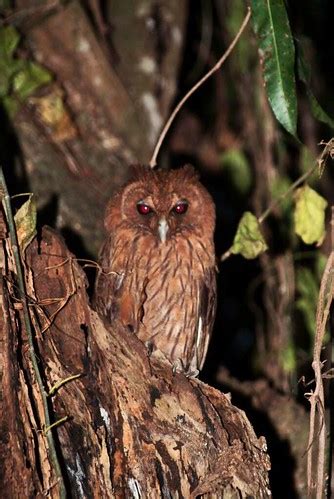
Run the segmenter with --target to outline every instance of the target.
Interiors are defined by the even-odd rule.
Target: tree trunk
[[[131,163],[148,163],[160,131],[169,114],[176,89],[176,80],[181,60],[187,8],[185,0],[171,0],[167,2],[141,1],[108,2],[108,25],[104,27],[99,2],[94,1],[49,5],[38,5],[32,0],[17,0],[17,8],[23,15],[19,25],[30,55],[53,74],[53,82],[25,102],[13,120],[13,124],[24,158],[26,174],[40,208],[53,214],[56,227],[71,232],[72,237],[79,238],[89,255],[96,255],[103,239],[102,214],[111,195],[128,178],[128,168]],[[103,35],[104,28],[113,32],[108,44]]]
[[[61,479],[56,473],[47,433],[52,432],[55,442],[55,451],[67,493],[72,497],[220,497],[269,497],[268,480],[269,461],[264,438],[257,438],[244,413],[232,405],[229,397],[196,379],[189,379],[182,374],[174,373],[167,360],[150,357],[141,341],[118,324],[108,325],[91,309],[86,291],[86,276],[58,235],[50,229],[43,229],[40,240],[36,237],[25,252],[25,279],[36,354],[44,388],[48,393],[55,388],[47,398],[52,423],[68,418],[52,428],[46,428],[42,392],[32,365],[21,303],[18,297],[11,247],[7,238],[3,240],[1,262],[2,269],[0,331],[1,358],[0,443],[2,497],[40,497],[47,492],[53,498],[61,496]]]

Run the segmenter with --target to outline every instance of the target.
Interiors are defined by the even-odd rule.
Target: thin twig
[[[318,162],[300,177],[284,192],[276,199],[275,199],[265,211],[258,219],[258,222],[261,224],[283,200],[293,193],[294,190],[311,176],[318,167]]]
[[[324,492],[325,458],[326,452],[326,434],[325,403],[322,368],[321,354],[326,327],[334,294],[334,209],[332,206],[332,216],[331,220],[332,232],[332,247],[322,278],[320,287],[316,318],[316,332],[314,344],[312,365],[315,375],[315,388],[313,393],[309,394],[309,400],[311,405],[310,416],[310,423],[307,458],[307,473],[308,491],[309,497],[316,497],[316,499],[322,499]],[[319,428],[318,444],[315,459],[312,450],[315,432],[315,426],[317,420]],[[315,488],[315,496],[312,494]],[[317,480],[313,482],[314,477]]]
[[[248,11],[243,21],[237,34],[228,48],[213,68],[204,75],[186,94],[181,100],[171,114],[164,127],[159,137],[149,164],[152,169],[156,166],[156,161],[162,144],[169,129],[177,114],[184,104],[195,91],[213,74],[221,67],[234,48],[247,25],[249,21],[251,14],[250,6],[248,7]]]
[[[56,427],[67,421],[69,418],[69,416],[66,416],[56,421],[49,426],[44,428],[44,434],[47,435],[50,431],[51,430]]]
[[[62,379],[58,381],[53,385],[48,394],[49,397],[55,394],[59,389],[61,387],[67,383],[73,380],[80,378],[82,375],[82,373],[78,373],[80,374],[72,375],[64,379]]]
[[[45,425],[47,428],[51,426],[49,409],[48,408],[47,394],[45,390],[35,350],[32,329],[25,284],[20,255],[15,224],[11,207],[11,203],[2,167],[0,165],[0,191],[1,199],[5,213],[9,229],[11,246],[14,258],[20,296],[22,303],[24,322],[27,334],[31,361],[36,379],[42,399],[44,413]],[[51,431],[46,434],[48,445],[49,456],[59,483],[59,494],[62,499],[66,497],[66,491],[63,477],[56,450],[52,432]]]
[[[287,198],[295,189],[309,178],[315,171],[317,168],[321,174],[321,172],[324,166],[324,163],[327,157],[331,152],[334,143],[334,139],[332,139],[327,143],[320,142],[320,144],[325,146],[322,152],[315,162],[316,163],[300,177],[284,192],[276,199],[270,204],[270,205],[258,219],[259,223],[261,224],[283,200]]]

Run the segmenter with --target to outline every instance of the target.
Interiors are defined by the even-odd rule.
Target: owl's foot
[[[187,369],[182,360],[183,359],[176,359],[173,363],[173,373],[175,374],[176,372],[183,373],[186,377],[190,378],[194,378],[198,376],[199,372],[199,370],[190,365]]]
[[[185,373],[186,377],[191,378],[197,378],[199,374],[200,371],[197,369],[190,369]]]
[[[184,363],[182,359],[178,358],[171,362],[162,351],[155,347],[154,343],[148,340],[149,341],[145,341],[145,345],[147,349],[148,356],[168,363],[172,368],[173,374],[180,373],[184,374],[187,378],[195,378],[199,375],[199,371],[195,366],[191,365],[187,367]]]

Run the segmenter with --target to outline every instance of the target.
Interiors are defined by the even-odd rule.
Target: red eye
[[[186,213],[186,212],[188,208],[188,203],[185,201],[180,201],[174,206],[173,211],[177,214],[182,214]]]
[[[152,212],[153,211],[150,206],[142,202],[138,202],[137,204],[137,208],[138,212],[142,215],[146,215]]]

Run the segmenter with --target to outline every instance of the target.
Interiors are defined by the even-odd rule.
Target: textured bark
[[[49,399],[54,422],[67,415],[68,420],[54,429],[58,455],[68,489],[73,497],[267,497],[269,460],[264,438],[257,438],[244,413],[232,405],[229,397],[195,379],[188,379],[182,374],[174,374],[166,359],[149,357],[146,349],[136,336],[116,325],[107,326],[90,307],[86,292],[85,275],[66,248],[62,240],[51,229],[44,229],[39,243],[36,238],[26,251],[26,283],[35,335],[35,346],[47,391],[58,382],[78,373],[80,378],[67,380]],[[38,497],[47,490],[51,497],[59,497],[58,484],[47,453],[47,444],[43,431],[44,418],[40,394],[31,365],[20,308],[14,297],[15,291],[8,269],[11,265],[8,243],[3,254],[1,345],[2,365],[2,405],[0,453],[2,460],[2,494],[6,497]]]
[[[186,12],[186,1],[161,2],[159,29],[151,27],[159,22],[153,17],[154,8],[144,2],[131,9],[117,9],[118,1],[111,9],[113,35],[110,45],[103,44],[89,13],[89,3],[71,2],[63,6],[54,3],[38,8],[32,0],[18,0],[17,7],[23,12],[20,27],[25,36],[25,42],[34,58],[54,75],[54,83],[27,101],[16,116],[13,123],[22,150],[28,180],[41,208],[48,207],[54,216],[56,228],[69,229],[81,238],[89,254],[96,255],[102,241],[102,215],[107,200],[128,176],[128,168],[131,163],[148,163],[158,135],[168,115],[175,92],[175,86],[181,55]],[[45,109],[57,97],[61,98],[64,109],[62,119],[56,122]],[[116,55],[112,55],[110,46],[115,46]]]

